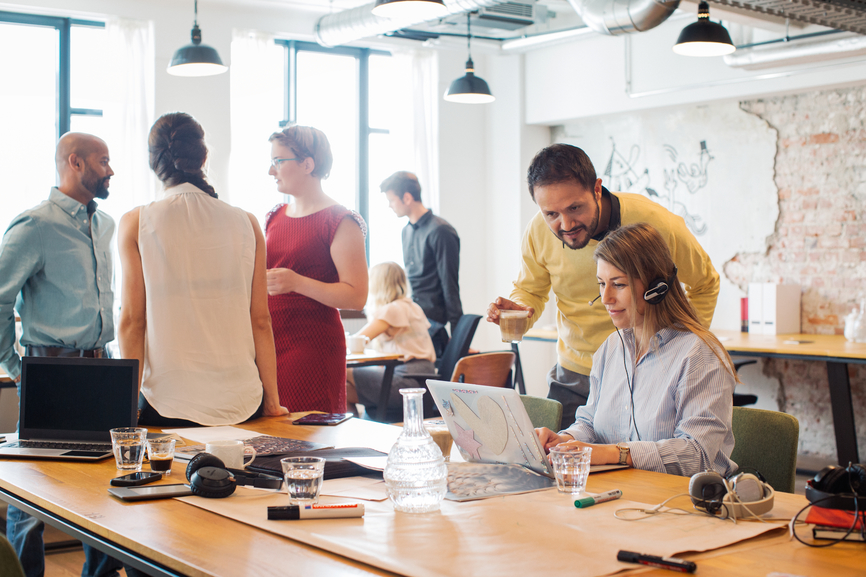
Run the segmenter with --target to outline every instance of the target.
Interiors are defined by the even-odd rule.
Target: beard
[[[600,217],[600,210],[599,203],[595,202],[595,213],[589,227],[581,226],[576,227],[568,231],[564,231],[560,230],[556,235],[566,246],[573,250],[577,250],[585,248],[591,239],[595,230],[597,230]],[[584,230],[584,235],[578,237],[572,240],[567,240],[563,235],[579,232],[577,231]]]
[[[105,177],[105,178],[98,180],[96,184],[96,190],[92,191],[95,197],[99,199],[107,199],[109,195],[109,191],[108,189],[110,177]]]

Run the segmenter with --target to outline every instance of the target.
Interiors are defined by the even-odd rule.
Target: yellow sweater
[[[567,247],[552,233],[540,212],[531,221],[522,239],[522,264],[520,273],[510,297],[512,301],[536,309],[530,324],[535,323],[542,312],[552,287],[556,298],[558,341],[557,345],[558,363],[570,371],[588,375],[592,366],[592,355],[615,329],[605,308],[599,301],[593,307],[587,303],[599,295],[595,263],[592,257],[598,242],[592,239],[584,249],[574,250]],[[704,326],[710,327],[719,291],[720,279],[709,257],[689,230],[682,219],[658,204],[641,195],[619,192],[614,195],[620,200],[621,226],[645,221],[655,227],[666,241],[678,270],[678,278],[685,286],[687,294]]]

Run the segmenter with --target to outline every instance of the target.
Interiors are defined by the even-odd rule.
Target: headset
[[[861,464],[851,464],[847,467],[828,466],[816,474],[814,478],[807,482],[805,494],[810,503],[826,508],[861,512],[866,510],[866,467]]]
[[[675,265],[672,273],[667,279],[663,278],[657,278],[650,282],[643,296],[644,300],[650,304],[656,305],[662,302],[673,284],[676,280],[677,272],[677,267]]]
[[[692,476],[689,483],[689,494],[696,509],[704,511],[712,515],[719,515],[723,519],[731,518],[739,519],[759,516],[772,510],[774,503],[774,489],[761,478],[760,474],[739,473],[732,477],[725,478],[715,471],[703,471]]]
[[[191,459],[186,470],[186,477],[190,484],[190,489],[194,495],[210,498],[222,498],[230,496],[235,490],[237,485],[251,486],[261,488],[279,490],[283,482],[282,478],[270,475],[254,473],[243,470],[226,468],[224,462],[215,455],[208,453],[200,453]]]

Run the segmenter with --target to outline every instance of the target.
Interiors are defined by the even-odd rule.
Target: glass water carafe
[[[394,506],[395,510],[410,513],[423,513],[438,510],[447,490],[447,467],[440,449],[423,425],[423,412],[422,399],[425,389],[402,389],[404,414],[403,432],[389,452],[387,464],[384,470],[384,478],[388,495]]]

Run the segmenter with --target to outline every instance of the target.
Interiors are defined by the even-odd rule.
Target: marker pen
[[[617,559],[620,561],[641,564],[654,567],[687,573],[693,573],[696,569],[696,563],[689,561],[671,557],[662,557],[620,550],[617,555]]]
[[[600,503],[618,499],[622,496],[622,490],[612,490],[607,492],[599,494],[595,496],[591,496],[579,499],[574,502],[575,508],[585,508]]]
[[[319,519],[342,518],[352,518],[363,517],[364,513],[364,504],[334,504],[330,505],[314,504],[309,504],[305,505],[275,506],[268,506],[268,520],[296,520]]]

